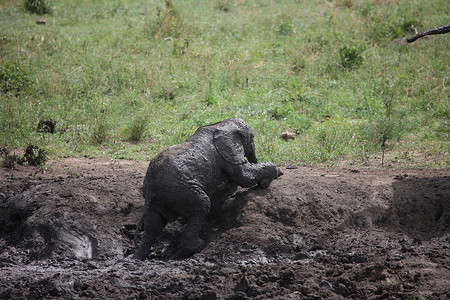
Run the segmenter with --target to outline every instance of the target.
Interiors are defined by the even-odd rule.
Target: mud
[[[450,170],[363,169],[359,170],[310,168],[282,169],[284,175],[273,182],[269,189],[240,190],[226,201],[224,210],[209,217],[203,236],[207,244],[202,251],[185,260],[167,259],[177,246],[179,231],[183,224],[182,219],[169,225],[154,247],[150,259],[142,262],[131,259],[135,225],[140,216],[144,203],[140,190],[147,166],[146,162],[65,159],[50,163],[50,168],[45,172],[33,167],[18,166],[16,170],[0,168],[0,299],[83,299],[87,298],[154,299],[385,299],[450,299]]]

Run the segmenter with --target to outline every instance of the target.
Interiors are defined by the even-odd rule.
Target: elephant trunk
[[[246,153],[246,155],[248,162],[256,164],[258,162],[256,156],[255,152],[255,148],[254,145],[253,145],[248,153]]]

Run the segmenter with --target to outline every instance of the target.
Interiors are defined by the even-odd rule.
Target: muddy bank
[[[334,170],[303,168],[283,169],[284,174],[266,190],[258,189],[242,190],[228,199],[224,211],[209,218],[203,236],[207,244],[201,252],[186,260],[176,261],[166,259],[177,247],[179,231],[183,225],[182,219],[169,225],[155,246],[149,260],[142,262],[129,259],[134,250],[133,233],[144,203],[140,195],[140,188],[147,165],[139,162],[66,159],[52,164],[45,174],[36,169],[22,167],[17,170],[0,169],[0,299],[81,298],[102,298],[235,299],[337,299],[341,298],[364,299],[408,299],[423,297],[431,299],[450,299],[450,170],[348,170],[344,169]]]

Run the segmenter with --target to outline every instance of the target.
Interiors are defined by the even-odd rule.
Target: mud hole
[[[429,299],[450,299],[450,170],[359,170],[307,168],[283,169],[284,175],[265,190],[257,189],[241,190],[226,201],[225,210],[210,217],[202,237],[208,242],[201,252],[186,260],[177,261],[165,259],[176,246],[181,222],[170,224],[155,246],[149,260],[141,262],[128,257],[134,250],[132,242],[135,226],[143,207],[140,188],[148,163],[140,162],[65,159],[51,164],[50,170],[45,173],[31,167],[14,170],[0,168],[0,299],[30,299],[51,298],[72,299],[95,298],[146,299],[325,299],[412,299],[422,297]]]

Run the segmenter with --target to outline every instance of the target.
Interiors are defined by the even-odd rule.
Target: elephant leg
[[[211,203],[210,216],[213,216],[213,218],[215,218],[214,216],[220,213],[227,199],[236,192],[238,186],[236,183],[230,182],[225,182],[218,187],[216,192],[211,196]]]
[[[145,260],[148,256],[150,252],[151,247],[164,228],[167,222],[160,214],[151,208],[149,208],[144,214],[143,218],[144,224],[144,231],[143,236],[139,245],[133,257],[141,260]]]
[[[191,209],[186,215],[186,224],[184,229],[181,235],[181,242],[180,240],[181,247],[179,251],[177,251],[173,258],[178,259],[184,258],[189,256],[199,251],[203,247],[205,243],[199,236],[203,228],[205,223],[205,219],[208,214],[210,210],[210,200],[206,193],[202,192],[204,191],[196,190],[194,194],[196,206]]]
[[[188,219],[185,227],[181,235],[181,249],[175,254],[175,258],[182,258],[187,257],[199,251],[205,244],[203,240],[199,237],[200,233],[203,228],[205,215],[197,216]]]

